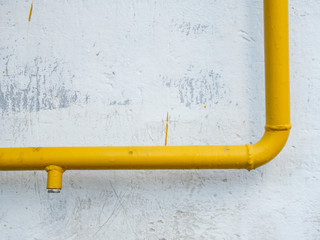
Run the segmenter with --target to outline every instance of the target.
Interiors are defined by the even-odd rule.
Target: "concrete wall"
[[[166,115],[169,111],[168,145],[242,144],[257,141],[263,133],[264,115],[263,0],[218,1],[214,0],[195,1],[169,0],[53,1],[35,0],[31,21],[28,20],[31,1],[8,1],[0,0],[0,147],[55,146],[97,146],[164,145]],[[60,194],[47,194],[46,189],[46,172],[0,172],[0,239],[229,239],[320,239],[320,150],[319,146],[320,120],[319,106],[320,98],[320,37],[318,29],[320,18],[320,2],[316,0],[290,0],[290,35],[292,114],[293,130],[286,147],[274,161],[254,171],[238,170],[140,171],[69,171],[64,174],[63,189]]]

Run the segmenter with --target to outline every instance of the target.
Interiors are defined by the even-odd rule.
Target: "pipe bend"
[[[278,128],[273,128],[267,127],[263,136],[257,143],[249,146],[248,148],[249,153],[248,170],[251,170],[259,167],[265,164],[270,161],[278,155],[281,151],[285,145],[289,136],[291,125],[286,125],[286,127]]]

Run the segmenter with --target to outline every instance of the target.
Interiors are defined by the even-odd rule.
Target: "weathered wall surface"
[[[95,146],[164,145],[166,115],[169,111],[168,145],[240,144],[257,141],[263,133],[264,116],[263,0],[219,1],[212,0],[198,1],[166,0],[162,1],[136,0],[92,1],[35,1],[31,21],[28,20],[31,1],[1,1],[0,6],[0,147],[45,146]],[[320,2],[316,0],[290,0],[290,49],[291,53],[292,133],[285,149],[274,161],[254,171],[233,170],[145,171],[71,171],[64,174],[63,191],[59,194],[47,194],[46,189],[46,172],[0,172],[0,239],[253,239],[320,239],[320,151],[319,147],[320,123],[319,107],[320,97],[320,52],[318,24],[320,20]]]

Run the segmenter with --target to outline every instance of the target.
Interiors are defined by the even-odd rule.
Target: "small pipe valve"
[[[52,165],[50,165],[45,168],[48,174],[47,179],[47,185],[48,193],[60,193],[60,191],[62,187],[62,180],[63,172],[66,171],[62,168],[58,166]]]

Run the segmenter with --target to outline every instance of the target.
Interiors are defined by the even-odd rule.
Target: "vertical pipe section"
[[[265,61],[266,83],[266,129],[279,130],[285,130],[290,129],[290,101],[289,70],[289,52],[288,41],[289,43],[288,34],[288,0],[264,0],[264,17],[265,39]]]
[[[288,0],[264,0],[264,17],[265,39],[265,70],[266,76],[265,80],[266,102],[266,119],[265,134],[259,142],[253,145],[248,145],[249,159],[249,170],[260,166],[266,163],[275,157],[282,149],[286,143],[291,128],[290,119],[290,96],[289,73],[289,48],[288,25]]]

